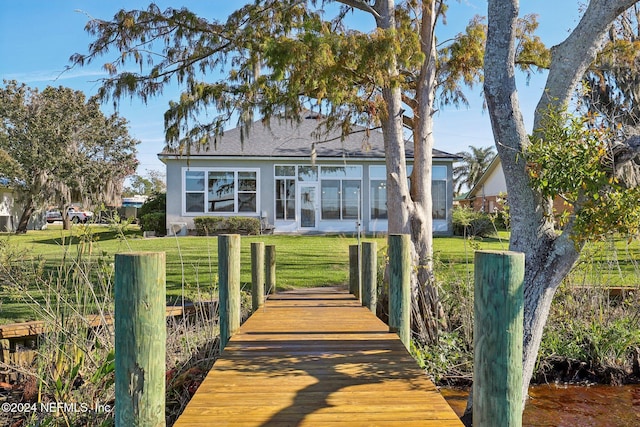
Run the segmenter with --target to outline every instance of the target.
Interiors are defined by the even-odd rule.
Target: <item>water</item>
[[[555,385],[546,385],[532,386],[529,391],[530,396],[523,415],[523,427],[631,427],[640,426],[640,385],[616,386],[597,385],[588,387]],[[442,393],[457,414],[461,415],[464,411],[468,392],[464,390],[450,389],[441,389]]]

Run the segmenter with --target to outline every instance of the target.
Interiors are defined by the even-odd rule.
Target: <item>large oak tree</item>
[[[29,219],[35,211],[51,205],[65,208],[73,202],[81,202],[87,207],[94,207],[101,203],[113,206],[119,204],[124,178],[134,173],[137,162],[135,157],[137,141],[129,135],[126,120],[116,114],[109,116],[104,115],[96,98],[86,99],[82,92],[62,87],[47,87],[41,91],[10,80],[0,90],[0,149],[12,162],[14,169],[9,178],[24,207],[16,232],[22,233],[26,232]]]

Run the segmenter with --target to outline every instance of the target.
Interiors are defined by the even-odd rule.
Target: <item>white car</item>
[[[75,223],[81,223],[79,222],[85,223],[93,218],[93,213],[89,211],[86,211],[76,207],[70,207],[67,212],[68,219]]]

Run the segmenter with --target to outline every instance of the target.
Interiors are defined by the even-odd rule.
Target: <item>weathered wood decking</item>
[[[409,426],[462,426],[458,417],[411,357],[397,336],[388,332],[388,327],[348,293],[334,288],[319,288],[311,290],[292,291],[271,296],[266,305],[251,316],[231,340],[175,425],[180,426],[240,426],[314,426],[333,425],[366,426],[396,425]]]

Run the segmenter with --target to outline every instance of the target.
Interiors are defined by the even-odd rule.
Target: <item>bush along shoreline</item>
[[[596,384],[620,385],[640,383],[640,285],[621,287],[582,285],[571,276],[558,290],[552,304],[549,320],[545,328],[532,385],[554,383],[583,385]],[[473,370],[473,306],[472,283],[465,283],[465,279],[451,279],[441,287],[441,296],[451,326],[449,330],[441,331],[436,343],[426,344],[413,342],[411,348],[412,356],[438,386],[468,387],[472,384]]]

